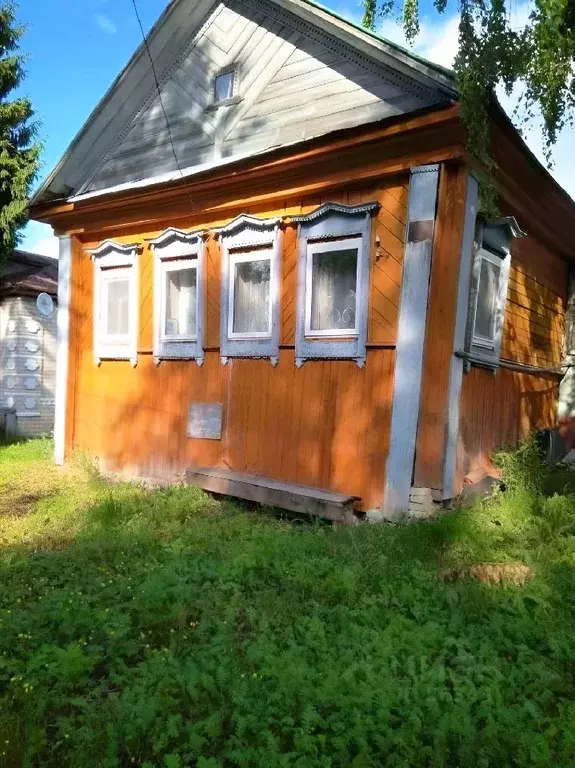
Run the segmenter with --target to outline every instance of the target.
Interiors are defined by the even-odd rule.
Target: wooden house
[[[0,268],[0,409],[15,409],[18,425],[18,435],[25,437],[33,437],[52,432],[54,426],[56,347],[56,300],[58,284],[58,261],[41,255],[15,250]]]
[[[478,170],[468,155],[453,75],[305,0],[173,0],[99,105],[31,203],[32,217],[51,224],[60,238],[56,459],[61,463],[76,447],[97,456],[103,468],[143,476],[192,479],[205,487],[329,515],[351,507],[375,520],[428,513],[429,500],[449,500],[489,470],[492,450],[556,421],[570,262],[575,258],[575,204],[536,160],[496,103],[490,113],[502,219],[485,222],[478,213]]]

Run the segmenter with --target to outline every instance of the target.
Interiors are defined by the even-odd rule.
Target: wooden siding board
[[[464,378],[463,382],[460,427],[460,449],[465,473],[493,472],[491,457],[495,450],[514,444],[527,435],[529,429],[549,427],[555,425],[558,390],[558,382],[556,377],[515,372],[502,368],[496,374],[474,367]]]
[[[501,353],[505,359],[542,367],[554,367],[560,364],[562,358],[568,270],[566,263],[548,248],[533,237],[527,237],[512,242],[512,257]]]

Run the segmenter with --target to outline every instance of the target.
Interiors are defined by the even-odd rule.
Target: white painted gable
[[[67,174],[66,192],[76,194],[92,192],[173,173],[179,168],[188,170],[260,152],[345,128],[420,109],[449,99],[449,87],[435,81],[429,72],[388,55],[368,56],[362,48],[355,48],[337,28],[349,26],[345,22],[316,24],[292,11],[291,0],[226,0],[210,9],[205,0],[178,0],[161,25],[154,30],[150,43],[160,74],[162,105],[148,71],[138,78],[129,70],[118,80],[84,129],[84,134],[93,132],[92,145],[81,133],[76,142],[86,146],[83,157],[75,146],[50,180],[48,193],[58,194]],[[237,98],[233,104],[215,105],[213,97],[213,84],[216,74],[234,66],[237,78]],[[147,60],[140,51],[137,67],[144,72]],[[117,97],[123,88],[126,96],[124,103]],[[119,106],[115,113],[111,106],[115,98]],[[171,37],[166,28],[177,24]],[[128,79],[133,79],[132,91],[128,92]]]

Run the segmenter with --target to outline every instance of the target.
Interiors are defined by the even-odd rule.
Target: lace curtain
[[[265,333],[270,331],[270,263],[269,259],[236,263],[234,275],[233,333]]]
[[[312,273],[311,330],[318,331],[338,329],[354,329],[356,316],[357,260],[357,249],[313,253]]]

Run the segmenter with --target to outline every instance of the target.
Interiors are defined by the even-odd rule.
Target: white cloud
[[[53,258],[58,258],[59,254],[59,239],[53,235],[41,239],[25,249],[30,252],[52,257]]]
[[[444,67],[451,68],[458,48],[458,16],[447,16],[436,19],[423,19],[420,25],[420,32],[412,47],[405,37],[404,28],[399,22],[389,19],[384,21],[379,32],[383,37],[416,53]]]
[[[117,28],[113,21],[107,16],[103,14],[96,14],[95,18],[98,25],[102,30],[108,34],[114,35],[117,31]]]
[[[413,46],[407,42],[402,25],[395,21],[385,20],[378,32],[384,37],[397,44],[411,49],[415,53],[439,65],[451,68],[458,48],[458,28],[459,16],[427,17],[422,20],[420,27],[420,33]],[[565,128],[559,136],[552,154],[553,165],[549,170],[560,185],[575,199],[575,164],[573,160],[574,133],[573,128]],[[541,126],[540,122],[533,120],[523,132],[523,137],[530,149],[547,168],[544,155]],[[529,4],[521,3],[512,11],[510,20],[513,28],[520,28],[526,23],[529,13]],[[513,111],[518,103],[521,91],[518,87],[509,98],[500,87],[498,94],[501,103],[509,116],[513,118]]]
[[[58,238],[53,235],[53,230],[49,225],[33,221],[29,221],[23,231],[23,238],[19,246],[22,250],[58,258],[58,253],[59,243]]]

